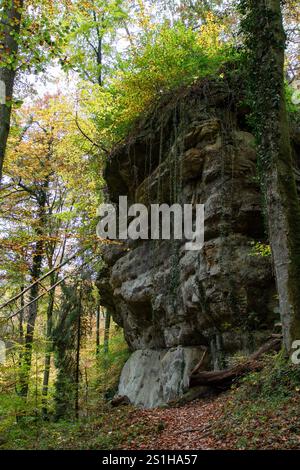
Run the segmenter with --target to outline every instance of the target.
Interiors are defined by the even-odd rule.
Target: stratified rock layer
[[[151,406],[165,402],[169,397],[167,392],[155,392],[156,399],[147,397],[139,384],[150,389],[164,388],[164,369],[161,364],[161,354],[167,354],[166,349],[180,346],[189,348],[203,346],[208,347],[211,368],[223,368],[237,351],[250,352],[265,340],[278,317],[274,282],[270,257],[255,253],[254,247],[257,242],[264,242],[265,235],[259,190],[256,173],[256,155],[254,139],[245,126],[245,117],[235,104],[232,94],[223,83],[207,82],[199,86],[193,87],[161,106],[157,113],[140,125],[134,136],[111,156],[105,173],[110,201],[117,202],[119,195],[127,195],[130,202],[140,202],[148,206],[153,203],[205,204],[205,244],[201,251],[185,251],[185,241],[140,241],[105,247],[103,251],[106,266],[99,274],[98,284],[103,304],[112,311],[115,321],[123,327],[127,341],[136,358],[144,358],[137,362],[137,375],[132,381],[132,360],[125,368],[121,376],[120,393],[128,395],[132,402],[142,405]],[[173,390],[178,390],[179,395],[184,391],[178,363],[172,373]],[[147,370],[152,371],[146,382]]]

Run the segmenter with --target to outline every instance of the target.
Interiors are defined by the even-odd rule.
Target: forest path
[[[134,419],[142,419],[147,422],[150,426],[160,431],[149,436],[145,436],[145,440],[141,443],[139,438],[139,443],[132,442],[130,446],[125,448],[134,449],[181,450],[191,450],[195,449],[204,450],[220,449],[223,445],[213,435],[213,425],[221,416],[224,403],[224,397],[220,396],[215,398],[196,400],[183,406],[163,409],[139,410],[134,412]]]

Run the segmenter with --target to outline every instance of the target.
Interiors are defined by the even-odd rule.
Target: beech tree
[[[116,53],[114,41],[117,32],[117,28],[122,26],[128,15],[126,12],[126,2],[123,0],[77,0],[73,2],[72,11],[72,15],[70,15],[71,33],[68,35],[66,47],[66,57],[60,62],[65,69],[74,69],[83,79],[100,86],[104,84],[106,76],[111,67],[110,63]]]
[[[0,80],[4,85],[5,98],[0,101],[0,181],[2,176],[2,170],[10,128],[10,124],[14,99],[15,82],[28,73],[42,73],[53,59],[61,58],[65,53],[65,47],[71,26],[72,13],[70,0],[1,0],[0,9]]]

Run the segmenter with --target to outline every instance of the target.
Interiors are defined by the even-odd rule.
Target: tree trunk
[[[0,184],[1,182],[3,164],[10,127],[13,90],[16,73],[17,58],[18,52],[18,38],[20,31],[20,26],[24,0],[4,0],[2,5],[3,11],[1,19],[0,42],[0,62],[5,62],[8,57],[13,60],[9,67],[4,66],[0,67],[0,81],[4,83],[5,99],[5,104],[0,99]]]
[[[52,337],[53,323],[53,313],[55,297],[56,290],[55,286],[58,282],[59,276],[58,272],[53,271],[53,258],[55,249],[55,245],[48,259],[48,263],[51,274],[50,275],[50,294],[48,306],[47,311],[47,319],[46,342],[47,340],[44,362],[43,389],[42,387],[42,413],[45,420],[48,416],[47,401],[51,363],[51,354],[53,350],[53,341]],[[65,236],[62,246],[62,250],[59,264],[63,263],[65,252],[67,238]]]
[[[97,307],[96,318],[96,356],[98,356],[100,351],[100,323],[101,307],[100,302]]]
[[[23,321],[24,323],[24,309],[25,301],[23,293],[21,296],[21,310],[19,314],[19,337],[20,345],[19,362],[19,366],[21,366],[22,362],[23,352],[24,332]],[[22,284],[20,289],[22,293],[25,287],[23,283]]]
[[[250,75],[253,95],[255,123],[259,149],[259,164],[261,184],[265,200],[265,206],[268,223],[269,237],[273,257],[283,330],[283,339],[286,350],[290,354],[293,341],[300,338],[300,209],[295,180],[287,110],[286,105],[284,83],[284,67],[285,35],[283,24],[280,0],[265,0],[261,3],[254,0],[242,0],[242,4],[247,15],[242,24],[248,34],[248,47],[250,51],[251,61]]]
[[[80,354],[81,332],[81,299],[82,299],[81,295],[81,291],[80,290],[79,301],[78,321],[77,326],[77,335],[76,356],[76,369],[75,382],[76,386],[75,393],[75,414],[77,420],[79,417],[79,392],[80,370]]]
[[[109,311],[106,311],[105,320],[104,339],[104,349],[103,347],[104,353],[106,353],[107,354],[109,350],[109,341],[110,331],[111,315]]]
[[[46,342],[47,340],[44,362],[43,389],[42,387],[42,410],[43,416],[46,420],[48,414],[47,405],[47,399],[49,383],[50,371],[51,361],[52,343],[51,339],[53,323],[53,313],[55,294],[55,287],[49,292],[49,301],[47,311],[47,319]],[[51,282],[50,287],[52,287],[57,281],[57,276],[52,272],[51,278]]]
[[[98,20],[96,11],[94,9],[93,14],[93,18],[96,25],[97,45],[95,49],[96,55],[96,61],[98,68],[98,74],[97,81],[99,86],[102,87],[103,83],[102,75],[103,49],[103,36],[101,32],[101,28],[104,20],[103,15],[102,16],[100,20],[99,18]]]
[[[25,345],[23,357],[23,361],[21,373],[21,383],[20,392],[22,397],[27,397],[29,385],[29,378],[31,366],[32,358],[32,346],[34,333],[35,323],[37,315],[38,307],[38,302],[36,301],[29,306],[29,313],[28,317],[26,333],[25,338]],[[41,251],[43,246],[42,242],[37,242],[36,247],[35,253],[33,257],[32,277],[32,281],[34,281],[40,277],[41,272],[42,260],[42,256]],[[33,285],[30,291],[30,295],[29,300],[31,301],[37,297],[39,292],[39,287],[38,283]]]
[[[23,361],[20,378],[20,395],[27,398],[28,393],[32,355],[32,348],[35,325],[38,309],[38,300],[29,304],[29,312],[25,337],[25,345],[23,357]],[[43,238],[45,222],[45,214],[46,194],[40,199],[39,215],[36,232],[37,232],[38,239],[35,245],[31,271],[32,282],[36,281],[41,275],[43,258],[44,242]],[[39,283],[34,283],[30,290],[29,302],[33,300],[39,295]]]

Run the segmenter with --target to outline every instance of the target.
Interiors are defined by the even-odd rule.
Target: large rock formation
[[[184,241],[140,241],[104,246],[103,251],[105,266],[99,274],[98,284],[103,305],[111,311],[116,322],[124,328],[125,337],[133,353],[122,373],[119,393],[127,395],[133,403],[145,406],[157,406],[183,393],[188,386],[188,374],[200,358],[203,347],[209,348],[207,367],[218,369],[226,366],[236,352],[249,353],[265,341],[279,316],[270,256],[262,256],[256,253],[254,247],[256,242],[266,242],[260,194],[257,178],[255,142],[246,125],[245,112],[238,104],[239,99],[231,92],[226,81],[206,81],[201,84],[182,91],[164,102],[140,124],[133,135],[110,156],[105,173],[110,201],[117,202],[119,195],[127,195],[130,202],[141,202],[146,205],[159,202],[201,203],[205,203],[205,244],[201,251],[185,251]]]

